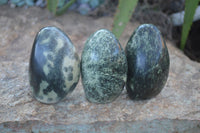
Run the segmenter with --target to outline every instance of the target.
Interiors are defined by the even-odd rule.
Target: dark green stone
[[[29,67],[29,75],[30,83],[33,93],[34,97],[41,102],[46,103],[55,103],[63,99],[69,92],[73,91],[77,84],[80,76],[80,61],[74,46],[66,34],[59,29],[55,27],[45,27],[39,31],[36,37],[33,45],[32,50]]]
[[[162,37],[160,32],[154,25],[148,24],[143,24],[136,29],[130,38],[128,42],[125,50],[128,64],[128,72],[126,88],[129,95],[132,99],[148,99],[153,97],[160,93],[160,92],[164,86],[167,80],[169,71],[169,56],[167,47]]]
[[[107,103],[111,102],[117,98],[121,93],[124,87],[127,75],[127,63],[126,59],[125,54],[120,44],[113,34],[109,31],[104,29],[101,29],[90,36],[90,37],[85,44],[81,60],[81,67],[82,81],[86,97],[90,102],[101,103]]]

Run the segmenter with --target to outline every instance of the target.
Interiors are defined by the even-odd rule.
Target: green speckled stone
[[[73,91],[77,84],[79,80],[80,74],[80,61],[74,46],[66,34],[59,29],[55,27],[45,27],[39,31],[36,37],[33,45],[30,59],[29,70],[29,75],[30,83],[33,93],[34,97],[39,101],[43,103],[55,103],[63,99],[69,92]]]
[[[125,54],[120,44],[116,38],[110,31],[103,29],[96,31],[93,35],[92,34],[85,44],[81,60],[81,67],[82,81],[86,97],[90,102],[99,103],[107,103],[111,102],[117,98],[121,93],[124,87],[127,75],[127,63]]]
[[[130,98],[135,99],[148,99],[153,97],[160,93],[160,92],[164,86],[167,80],[169,71],[169,56],[167,47],[162,37],[160,32],[156,27],[156,26],[149,24],[143,24],[136,29],[130,38],[125,49],[128,65],[128,72],[126,88]]]

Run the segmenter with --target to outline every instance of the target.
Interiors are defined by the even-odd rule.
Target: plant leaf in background
[[[34,6],[34,0],[25,0],[26,4],[26,5],[30,6]]]
[[[58,3],[59,0],[47,0],[47,7],[50,12],[52,12],[55,16],[56,12],[56,11]]]
[[[62,15],[72,4],[76,2],[76,0],[71,0],[68,2],[61,8],[56,11],[56,15]]]
[[[135,8],[137,4],[138,0],[119,0],[119,4],[114,18],[113,27],[112,31],[118,39],[119,39],[119,38],[123,32],[126,25],[130,19],[130,18],[132,15],[133,11]]]
[[[198,3],[200,0],[186,0],[185,4],[185,8],[184,23],[182,28],[181,39],[181,43],[180,48],[183,50],[185,46],[188,35],[193,21],[193,16],[194,18],[195,11],[198,5]]]

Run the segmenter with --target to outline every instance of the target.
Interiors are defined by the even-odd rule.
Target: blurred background
[[[191,2],[190,0],[131,0],[127,1],[111,0],[0,0],[0,9],[2,5],[8,5],[7,8],[19,8],[23,8],[27,10],[29,7],[34,6],[48,10],[55,16],[65,14],[71,11],[76,12],[82,15],[86,15],[94,18],[98,18],[108,16],[117,18],[116,16],[123,16],[125,17],[118,17],[119,20],[114,19],[113,26],[114,30],[113,31],[115,34],[115,22],[117,23],[120,21],[125,21],[126,26],[126,21],[137,22],[141,24],[146,23],[151,23],[157,26],[160,30],[163,36],[167,39],[173,41],[176,46],[183,50],[186,55],[193,60],[200,62],[200,45],[198,45],[200,42],[200,15],[199,0],[195,0]],[[187,11],[186,16],[184,21],[184,18],[186,5],[187,3]],[[117,32],[120,36],[123,31],[123,25],[122,30]],[[126,10],[132,13],[126,16]],[[128,4],[131,5],[130,8],[126,8]],[[121,10],[122,14],[116,12],[120,12]]]

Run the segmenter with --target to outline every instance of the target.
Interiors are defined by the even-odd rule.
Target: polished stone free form
[[[59,29],[55,27],[45,27],[39,31],[35,38],[30,59],[29,69],[29,73],[30,83],[33,93],[34,97],[39,101],[43,103],[55,103],[63,99],[69,92],[73,91],[77,84],[79,80],[80,74],[80,61],[74,46],[66,34]]]
[[[81,63],[81,69],[82,81],[86,97],[90,102],[99,103],[107,103],[111,102],[117,98],[121,93],[124,87],[127,75],[127,63],[126,59],[125,54],[120,44],[113,34],[110,31],[103,29],[96,31],[93,35],[91,35],[85,44],[82,54]]]
[[[169,56],[167,47],[162,37],[160,32],[156,27],[156,26],[149,24],[143,24],[136,29],[130,38],[125,49],[128,65],[128,74],[126,88],[129,95],[132,99],[148,99],[153,97],[160,93],[160,92],[164,86],[167,80],[169,71]]]

